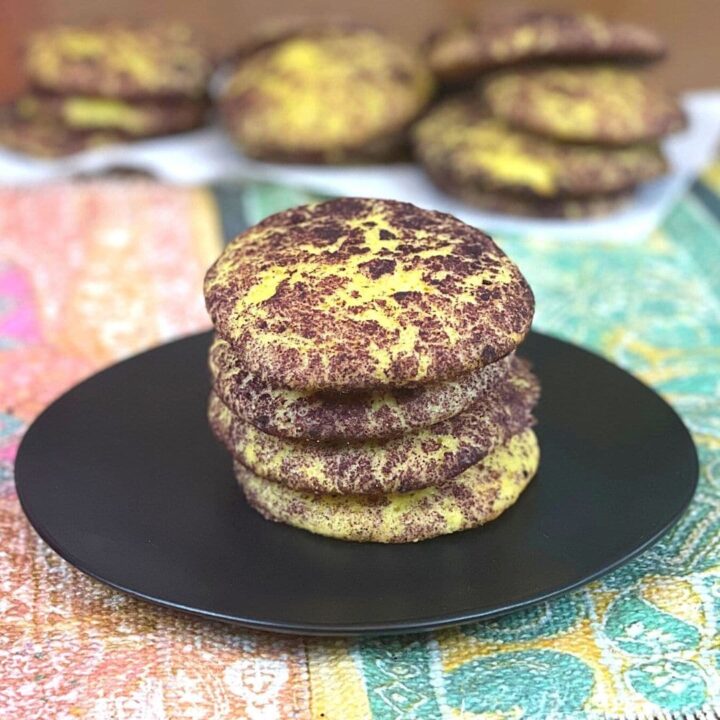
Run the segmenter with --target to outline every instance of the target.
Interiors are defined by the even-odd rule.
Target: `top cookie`
[[[519,129],[531,131],[557,140],[606,144],[627,144],[653,140],[683,128],[686,123],[685,114],[675,98],[655,87],[640,75],[631,71],[608,66],[589,66],[585,67],[547,67],[504,72],[488,79],[484,87],[484,96],[493,114]]]
[[[341,162],[358,159],[379,159],[393,155],[404,140],[404,132],[430,99],[434,85],[428,69],[416,53],[372,30],[326,29],[320,32],[273,40],[240,61],[222,93],[221,110],[230,134],[248,155],[262,159],[309,162]]]
[[[168,96],[203,97],[212,66],[204,53],[193,43],[190,30],[182,25],[161,25],[143,28],[131,28],[118,25],[108,25],[91,28],[83,28],[63,26],[48,29],[34,34],[29,41],[25,61],[27,75],[34,86],[57,93],[129,98]]]
[[[511,352],[528,333],[534,309],[533,295],[521,272],[487,235],[446,214],[424,210],[410,204],[384,200],[344,198],[277,213],[237,237],[209,270],[205,282],[206,305],[218,333],[232,345],[243,367],[277,387],[313,390],[357,391],[389,386],[404,386],[452,378],[495,361]]]
[[[442,81],[449,83],[463,83],[473,79],[482,72],[519,63],[552,60],[596,60],[605,59],[635,61],[649,61],[663,57],[666,49],[662,40],[651,31],[636,25],[612,22],[587,14],[534,11],[522,14],[510,21],[499,25],[480,28],[459,28],[436,34],[429,42],[428,57],[431,68]]]

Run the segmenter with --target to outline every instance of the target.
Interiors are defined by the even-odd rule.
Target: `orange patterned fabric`
[[[105,720],[308,717],[310,700],[307,664],[302,640],[248,632],[153,607],[112,590],[76,571],[43,544],[23,517],[11,477],[12,464],[22,431],[47,403],[78,380],[121,357],[176,336],[205,328],[208,323],[202,300],[201,283],[204,272],[219,251],[221,239],[214,203],[205,191],[163,187],[154,183],[102,183],[0,191],[0,717],[16,719],[95,718]]]

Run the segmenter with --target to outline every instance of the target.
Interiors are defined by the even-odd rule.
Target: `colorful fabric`
[[[327,720],[560,718],[711,718],[720,712],[720,200],[720,163],[709,169],[651,237],[634,245],[509,236],[498,238],[528,276],[539,300],[536,327],[593,348],[639,375],[672,402],[693,432],[701,457],[700,488],[687,514],[662,541],[632,562],[591,585],[547,603],[496,620],[425,635],[372,639],[321,639],[276,636],[239,629],[156,608],[92,581],[55,555],[37,537],[21,513],[12,480],[13,459],[22,433],[37,413],[59,393],[94,370],[139,349],[207,326],[200,288],[202,275],[226,238],[272,211],[310,199],[305,193],[267,185],[223,186],[205,190],[170,188],[143,182],[60,185],[38,189],[0,190],[0,718],[96,718],[102,720],[321,718]]]

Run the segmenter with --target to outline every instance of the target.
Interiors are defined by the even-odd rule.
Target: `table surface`
[[[13,485],[13,459],[24,429],[47,403],[79,379],[121,357],[176,336],[208,327],[200,289],[203,274],[226,238],[268,213],[310,199],[309,193],[277,186],[252,184],[192,189],[141,182],[95,182],[0,190],[0,668],[0,716],[16,718],[325,718],[329,719],[474,717],[484,713],[525,718],[676,717],[720,708],[720,375],[720,163],[716,163],[679,199],[657,230],[643,242],[574,241],[508,234],[497,239],[522,268],[538,296],[536,328],[592,348],[643,378],[674,404],[693,433],[702,460],[699,493],[678,526],[655,547],[598,582],[550,602],[498,620],[425,635],[370,639],[310,639],[246,631],[152,607],[94,582],[58,558],[36,536],[21,513]]]

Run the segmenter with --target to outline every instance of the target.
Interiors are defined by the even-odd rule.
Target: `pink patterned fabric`
[[[23,430],[45,405],[80,379],[125,355],[208,326],[201,293],[202,275],[221,248],[215,207],[204,191],[164,187],[153,183],[103,183],[0,190],[0,717],[16,720],[76,718],[129,719],[199,718],[300,718],[309,715],[309,686],[303,642],[243,631],[159,609],[113,591],[77,572],[45,546],[23,518],[11,478],[12,463]]]

